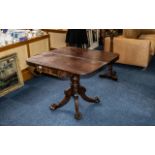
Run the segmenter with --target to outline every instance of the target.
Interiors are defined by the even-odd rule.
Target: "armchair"
[[[143,67],[147,67],[149,63],[151,56],[154,55],[155,51],[155,29],[124,29],[122,35],[113,38],[113,51],[114,53],[118,53],[120,56],[120,60],[119,58],[118,63],[119,63],[138,66]],[[107,36],[104,40],[104,50],[106,51],[110,51],[110,38],[108,37]]]

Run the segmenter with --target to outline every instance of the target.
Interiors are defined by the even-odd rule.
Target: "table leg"
[[[65,97],[57,104],[52,104],[50,107],[51,110],[56,110],[56,109],[61,107],[68,103],[72,95],[72,89],[70,88],[63,93],[65,93]]]
[[[76,95],[74,96],[75,110],[75,114],[74,115],[75,119],[80,120],[82,117],[82,115],[79,111],[78,98],[78,96]]]
[[[79,87],[79,92],[78,92],[83,99],[89,102],[95,103],[99,103],[100,101],[98,97],[95,97],[93,98],[86,95],[86,88],[82,86]]]
[[[104,78],[108,78],[113,80],[116,81],[118,80],[117,76],[115,71],[113,71],[113,67],[112,64],[109,64],[108,67],[108,72],[104,74],[99,75],[99,77]]]
[[[65,92],[65,97],[57,104],[52,104],[50,107],[51,110],[56,110],[56,109],[61,107],[68,103],[72,95],[74,97],[75,109],[75,113],[74,117],[79,120],[80,119],[82,118],[82,114],[79,111],[78,99],[78,95],[79,95],[85,100],[89,102],[97,103],[101,102],[100,101],[98,97],[93,98],[89,97],[85,94],[86,90],[86,88],[80,85],[80,76],[78,75],[73,75],[73,77],[72,75],[70,79],[71,81],[71,87],[67,90]]]

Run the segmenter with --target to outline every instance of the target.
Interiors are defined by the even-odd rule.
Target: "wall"
[[[52,49],[64,47],[66,46],[66,42],[65,42],[67,30],[65,29],[42,29],[49,34],[50,38],[50,49]]]

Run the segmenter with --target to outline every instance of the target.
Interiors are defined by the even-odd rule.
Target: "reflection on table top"
[[[116,59],[118,59],[118,55],[117,54],[109,53],[101,51],[84,49],[72,47],[63,47],[65,48],[56,49],[52,51],[46,52],[43,53],[39,55],[33,56],[31,58],[27,59],[27,63],[30,65],[35,65],[33,66],[39,65],[45,67],[56,69],[68,72],[73,74],[84,75],[91,73],[97,70],[103,66],[108,64]]]

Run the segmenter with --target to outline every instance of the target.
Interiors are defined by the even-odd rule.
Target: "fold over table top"
[[[103,66],[108,64],[112,62],[117,60],[119,56],[118,55],[113,53],[100,51],[94,50],[83,49],[74,47],[63,47],[65,48],[61,48],[57,49],[37,55],[31,57],[27,59],[27,62],[29,65],[47,67],[52,69],[56,69],[58,70],[67,72],[72,74],[85,75],[94,72]]]

